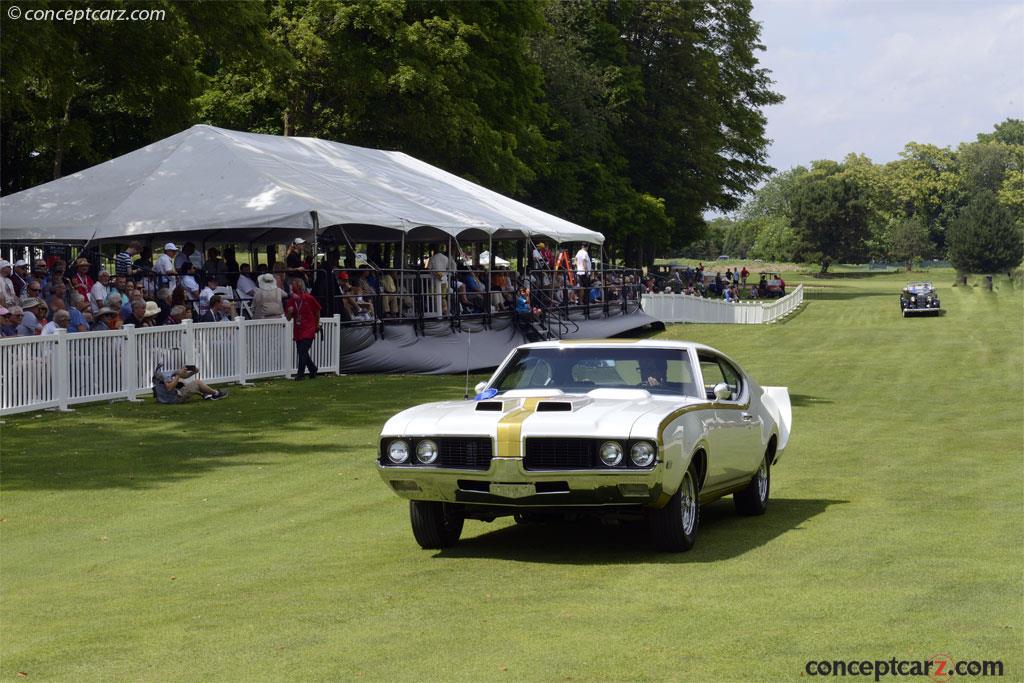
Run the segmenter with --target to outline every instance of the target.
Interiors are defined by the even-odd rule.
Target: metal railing
[[[133,400],[151,389],[154,368],[160,363],[169,370],[191,364],[200,367],[200,377],[208,384],[235,382],[243,384],[252,379],[291,375],[296,372],[297,358],[292,337],[292,323],[282,317],[262,320],[237,319],[215,323],[192,323],[146,328],[127,325],[118,330],[69,334],[63,329],[54,335],[0,339],[0,415],[47,408],[67,409],[69,405],[105,400],[124,399]],[[339,316],[321,319],[321,331],[314,342],[311,353],[321,372],[340,372]]]
[[[798,308],[803,301],[804,293],[803,285],[799,285],[793,292],[781,298],[769,301],[757,300],[734,302],[726,302],[720,299],[705,298],[698,295],[667,293],[644,293],[643,298],[643,308],[648,315],[664,322],[724,323],[737,324],[761,324],[773,322],[788,315]]]

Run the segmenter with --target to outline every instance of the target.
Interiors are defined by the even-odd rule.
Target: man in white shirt
[[[200,292],[198,299],[198,307],[200,316],[204,315],[210,308],[210,301],[215,294],[215,290],[218,286],[216,276],[212,275],[207,278],[206,286]]]
[[[10,308],[19,304],[19,300],[16,294],[14,284],[11,278],[12,268],[11,263],[5,260],[0,260],[0,305]]]
[[[175,259],[178,249],[172,241],[165,244],[164,253],[159,256],[155,262],[153,270],[159,276],[157,284],[158,287],[165,287],[173,291],[177,284],[176,278],[172,277],[178,273],[175,267]]]
[[[204,260],[202,254],[197,251],[194,243],[189,241],[184,243],[182,250],[175,259],[174,264],[176,269],[180,270],[182,265],[185,261],[189,261],[195,268],[197,272],[202,271],[204,264]]]
[[[236,288],[239,298],[249,300],[253,299],[253,293],[257,286],[252,277],[250,264],[245,263],[241,264]]]
[[[434,273],[435,277],[438,281],[438,292],[441,297],[442,314],[447,315],[448,311],[448,296],[450,280],[449,271],[450,260],[445,253],[438,247],[435,252],[428,260],[428,269]]]
[[[95,315],[99,309],[107,305],[107,299],[110,293],[109,286],[110,277],[108,271],[102,270],[98,275],[98,281],[95,282],[89,293],[90,307],[93,314]]]
[[[590,280],[590,274],[592,270],[592,263],[589,254],[587,245],[584,243],[574,257],[576,270],[580,287],[585,291],[589,288]]]

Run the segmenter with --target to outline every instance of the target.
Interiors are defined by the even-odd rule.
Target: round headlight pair
[[[655,458],[654,448],[649,442],[639,441],[634,444],[630,450],[630,459],[636,467],[647,467],[651,465]],[[599,458],[606,467],[617,467],[623,459],[623,447],[618,441],[606,441],[599,448]]]
[[[410,457],[410,452],[408,444],[406,441],[400,439],[391,442],[388,447],[387,455],[389,460],[395,464],[402,464],[407,462]],[[431,464],[436,461],[438,454],[438,449],[436,443],[428,439],[424,439],[417,444],[416,453],[416,459],[423,464]]]

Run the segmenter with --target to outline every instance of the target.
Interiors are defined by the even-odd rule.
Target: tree
[[[922,218],[916,216],[908,219],[895,221],[889,225],[886,235],[886,242],[889,254],[894,260],[905,261],[907,270],[911,270],[913,262],[922,259],[930,250],[932,245],[930,241],[927,227]]]
[[[1024,256],[1024,235],[1011,210],[1000,204],[992,191],[984,190],[975,195],[950,224],[948,232],[949,258],[960,273],[986,273],[1009,272],[1020,264]]]
[[[179,3],[165,0],[147,4],[148,9],[165,11],[164,20],[148,22],[143,30],[137,22],[70,21],[10,21],[4,12],[0,22],[4,37],[0,44],[3,72],[0,114],[2,121],[2,173],[4,194],[59,177],[132,150],[183,129],[192,123],[192,101],[205,86],[202,64],[233,64],[241,60],[256,61],[269,49],[263,24],[263,7],[249,2]],[[66,8],[65,3],[33,3],[33,9]],[[103,7],[114,10],[127,4],[115,1]],[[25,46],[45,45],[45,50]]]
[[[888,205],[885,209],[890,218],[897,220],[918,216],[923,220],[929,231],[929,238],[940,253],[945,247],[945,227],[950,217],[947,210],[958,205],[957,190],[960,181],[955,153],[947,147],[908,142],[900,154],[900,159],[883,166],[883,176],[888,192]]]
[[[535,177],[535,169],[547,163],[547,143],[541,131],[545,118],[541,71],[529,56],[527,36],[544,28],[539,2],[419,2],[392,0],[370,3],[324,0],[296,4],[290,0],[270,0],[267,22],[272,37],[291,55],[288,61],[270,68],[225,69],[216,73],[212,89],[201,98],[201,114],[212,123],[285,134],[321,137],[358,145],[402,151],[501,192],[522,195]]]
[[[622,3],[629,11],[620,30],[628,49],[628,65],[638,71],[644,94],[636,106],[629,109],[618,137],[629,163],[629,174],[635,188],[665,199],[666,208],[675,225],[674,240],[679,245],[699,237],[704,225],[703,213],[710,209],[732,211],[771,169],[765,162],[767,145],[763,108],[783,100],[773,89],[769,73],[757,64],[757,52],[764,49],[760,41],[760,25],[750,17],[750,0],[728,0],[713,5],[677,1]]]
[[[1003,122],[996,124],[992,133],[979,133],[976,141],[984,143],[1000,143],[1010,145],[1024,146],[1024,120],[1008,118]]]
[[[795,260],[796,236],[787,218],[771,216],[750,219],[757,225],[757,236],[749,255],[753,258],[761,259],[767,261],[790,261]]]
[[[834,261],[855,261],[866,257],[869,232],[869,208],[864,188],[859,186],[855,177],[845,173],[841,164],[829,161],[820,161],[813,164],[811,172],[801,178],[792,200],[792,224],[796,241],[794,256],[800,260],[819,263],[823,274]]]

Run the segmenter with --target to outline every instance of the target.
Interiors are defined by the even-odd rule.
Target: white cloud
[[[767,48],[760,61],[773,72],[777,90],[787,97],[786,103],[767,109],[769,137],[775,139],[770,151],[770,163],[781,169],[823,158],[839,159],[851,152],[864,153],[879,163],[893,160],[907,141],[927,142],[945,146],[971,140],[1007,117],[1024,117],[1024,6],[1019,2],[790,2],[769,0],[755,3],[753,17],[763,23],[762,40]]]

